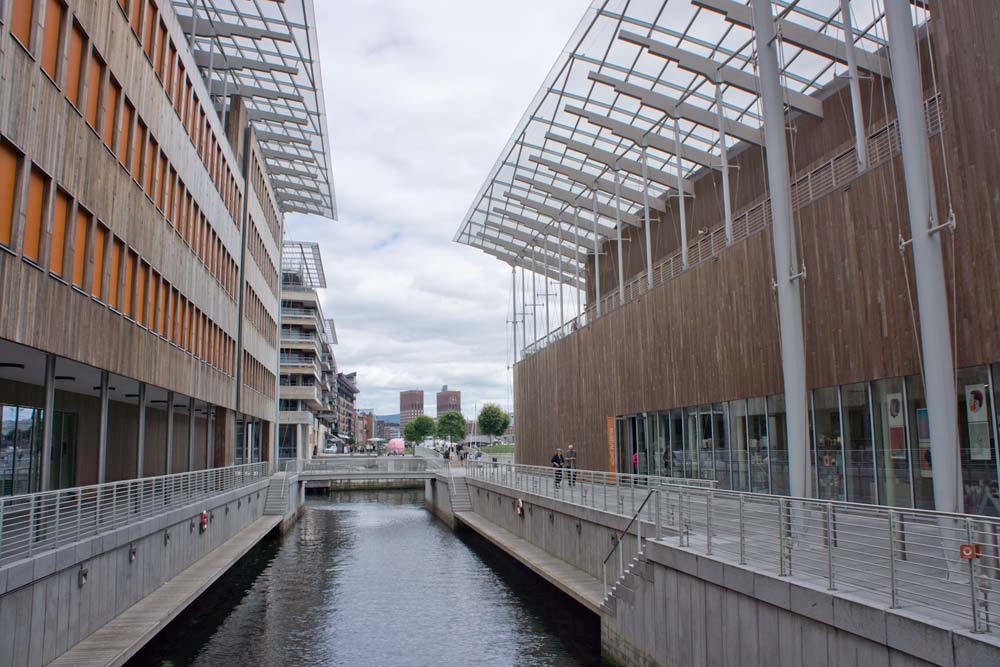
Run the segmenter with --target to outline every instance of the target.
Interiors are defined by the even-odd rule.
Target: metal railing
[[[414,473],[435,471],[444,467],[442,462],[431,458],[407,456],[392,457],[382,456],[367,456],[363,455],[339,455],[308,460],[289,460],[285,465],[285,472],[314,473],[322,473],[367,474],[376,475],[380,473]]]
[[[269,474],[269,462],[251,464],[131,480],[0,498],[0,563],[27,557],[109,531],[118,529],[158,515],[267,478]]]
[[[934,619],[958,623],[976,632],[990,632],[1000,628],[1000,519],[986,516],[947,513],[733,491],[681,483],[667,478],[648,477],[645,483],[658,491],[653,508],[646,506],[646,515],[638,519],[653,523],[660,512],[663,529],[679,547],[782,576],[820,584],[832,591],[845,591],[894,608],[904,608]],[[639,507],[619,500],[611,504],[601,498],[608,491],[590,480],[601,480],[611,473],[579,471],[575,487],[539,482],[538,472],[527,478],[502,464],[477,463],[470,467],[469,476],[512,488],[627,516]]]
[[[724,224],[720,224],[688,244],[688,264],[684,266],[680,249],[652,266],[653,279],[650,287],[644,270],[624,283],[624,299],[620,299],[617,287],[606,293],[600,299],[600,317],[596,305],[589,306],[581,313],[523,348],[523,355],[528,356],[604,316],[699,264],[718,255],[728,246]],[[865,173],[885,163],[900,152],[898,122],[894,120],[868,136],[868,165],[862,169],[858,161],[856,147],[852,144],[831,158],[809,167],[791,185],[793,210],[797,210],[847,185]],[[752,236],[771,224],[770,198],[765,197],[733,217],[733,243]],[[943,130],[942,97],[938,94],[927,99],[924,104],[928,135],[934,136]]]
[[[659,497],[659,489],[654,488],[649,490],[646,496],[622,532],[616,535],[614,545],[602,562],[602,575],[604,598],[608,596],[608,587],[607,564],[614,554],[618,552],[619,573],[624,573],[624,549],[622,545],[623,540],[628,534],[632,526],[636,525],[637,554],[642,552],[642,522],[639,518],[651,497],[655,496]],[[662,537],[662,531],[661,516],[657,510],[655,517],[654,538],[658,539]],[[653,505],[658,509],[660,504],[656,503]]]

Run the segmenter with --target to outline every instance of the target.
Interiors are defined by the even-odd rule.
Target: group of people
[[[570,444],[564,454],[562,448],[557,448],[551,459],[551,465],[555,469],[554,478],[555,487],[560,488],[563,476],[563,469],[567,469],[567,479],[569,486],[575,486],[576,482],[577,454],[574,445]]]

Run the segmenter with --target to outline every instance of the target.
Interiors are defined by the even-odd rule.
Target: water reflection
[[[273,540],[261,546],[128,664],[133,665],[211,666],[230,665],[302,666],[355,665],[415,666],[436,665],[599,665],[599,621],[475,537],[457,536],[422,508],[422,491],[348,492],[310,501],[296,528],[281,541]]]

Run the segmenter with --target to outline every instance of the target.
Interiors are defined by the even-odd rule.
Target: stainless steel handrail
[[[604,596],[606,598],[608,594],[607,577],[607,563],[617,550],[619,556],[619,576],[624,576],[624,563],[622,541],[638,518],[640,517],[641,513],[646,506],[650,498],[659,493],[659,489],[650,489],[638,508],[633,514],[625,528],[621,533],[614,536],[615,541],[614,545],[602,562],[602,573]],[[637,528],[637,553],[641,552],[642,548],[642,541],[641,520],[638,521]],[[660,537],[660,527],[659,522],[657,522],[655,533],[656,538]]]

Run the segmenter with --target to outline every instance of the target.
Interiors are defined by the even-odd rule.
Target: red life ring
[[[518,517],[523,517],[524,515],[523,500],[519,498],[516,502],[516,509]]]
[[[208,515],[206,511],[202,511],[200,515],[200,533],[203,533],[207,531],[208,523]]]

